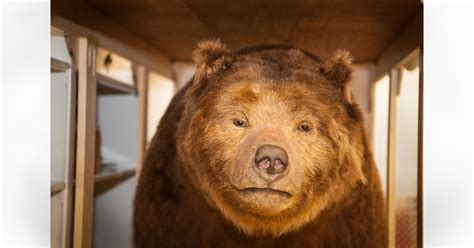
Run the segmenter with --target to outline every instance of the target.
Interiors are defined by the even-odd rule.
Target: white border
[[[472,139],[473,135],[472,124],[472,89],[474,65],[472,61],[473,43],[473,36],[472,1],[441,1],[424,1],[424,136],[424,241],[425,247],[472,247],[473,243],[473,198]]]
[[[1,41],[0,45],[1,53],[0,59],[1,109],[1,141],[0,200],[1,204],[0,217],[0,247],[50,247],[50,101],[50,5],[48,0],[19,1],[1,0],[0,19]]]
[[[469,247],[473,245],[474,230],[472,226],[474,219],[472,212],[474,193],[472,181],[474,177],[472,143],[474,138],[472,130],[473,103],[472,98],[474,91],[472,84],[473,72],[472,36],[473,30],[472,1],[425,0],[425,47],[424,51],[425,73],[425,162],[424,175],[425,203],[425,247]],[[9,92],[10,84],[22,83],[13,77],[4,77],[5,60],[10,62],[11,57],[5,57],[3,49],[5,38],[2,34],[15,29],[17,24],[5,18],[8,8],[7,4],[16,3],[30,9],[37,4],[47,5],[46,15],[21,15],[24,20],[30,22],[32,29],[42,29],[49,26],[49,0],[0,0],[0,169],[0,247],[13,246],[34,247],[49,246],[49,223],[44,225],[36,223],[15,223],[5,222],[3,211],[12,207],[24,210],[31,206],[36,206],[35,213],[49,220],[49,208],[45,207],[41,202],[49,202],[49,176],[42,176],[45,171],[49,175],[49,153],[36,154],[37,148],[50,147],[49,140],[44,140],[37,136],[38,132],[49,134],[49,109],[35,101],[28,101],[28,97],[34,96],[35,90],[41,90],[38,85],[46,87],[49,82],[49,62],[32,65],[18,73],[26,73],[35,79],[27,83],[32,90],[21,92]],[[36,163],[28,166],[5,160],[6,144],[10,145],[16,142],[26,142],[35,144],[25,146],[24,157],[35,156]],[[20,176],[16,185],[5,185],[1,178],[12,171],[15,166],[28,167],[41,166],[38,176],[24,182]],[[9,111],[12,95],[26,99],[16,104],[21,104],[20,109],[35,108],[37,119],[22,120],[21,116],[13,115]],[[25,122],[30,124],[35,133],[19,132],[13,140],[4,130],[6,121],[19,120],[20,131]],[[49,61],[49,43],[45,44],[35,41],[44,39],[43,34],[31,43],[31,57],[40,56],[45,61]],[[19,194],[24,191],[41,195],[40,202],[31,202],[32,197],[26,197],[16,204],[4,201],[6,187],[11,194]],[[21,227],[24,235],[14,243],[6,244],[4,239]],[[453,131],[453,136],[446,140],[434,141],[433,138],[440,134]],[[29,33],[19,30],[15,34],[18,40],[30,38]],[[455,112],[443,115],[445,104],[457,107],[448,110]],[[456,155],[456,164],[445,163],[446,158]],[[458,211],[463,204],[471,205],[471,211]],[[20,43],[15,46],[8,44],[8,49],[24,49]],[[457,89],[468,89],[472,90],[457,95]],[[465,147],[468,154],[455,154]],[[46,93],[38,96],[48,100],[50,96]],[[446,141],[456,141],[448,146],[442,146]],[[446,123],[446,116],[457,117]],[[464,187],[458,187],[460,183],[466,183]],[[49,36],[49,32],[44,30],[44,35]],[[471,13],[466,13],[465,9],[470,9]],[[466,43],[466,37],[470,37],[470,41]],[[471,131],[469,136],[464,131]]]

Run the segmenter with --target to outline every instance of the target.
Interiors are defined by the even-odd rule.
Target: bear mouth
[[[247,188],[240,190],[241,193],[246,194],[264,193],[265,194],[274,194],[286,197],[290,197],[293,195],[289,193],[288,192],[276,189],[270,188],[264,188],[250,187],[248,188]]]

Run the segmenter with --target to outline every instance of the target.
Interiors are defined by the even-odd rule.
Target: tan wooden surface
[[[70,87],[68,103],[68,109],[69,117],[68,121],[67,156],[67,160],[68,162],[66,170],[66,188],[64,193],[65,205],[65,209],[63,219],[64,232],[63,247],[71,247],[71,243],[72,237],[71,238],[72,226],[72,212],[74,193],[74,183],[75,159],[76,149],[75,145],[76,139],[76,124],[77,84],[77,78],[76,73],[75,66],[71,66],[70,77]],[[73,65],[76,63],[72,60],[71,64]]]
[[[413,20],[392,42],[388,47],[380,56],[377,60],[376,69],[374,76],[374,81],[377,81],[379,79],[392,68],[393,68],[404,63],[406,58],[417,48],[421,46],[423,42],[423,14],[419,13]]]
[[[247,1],[161,0],[150,1],[108,0],[87,1],[108,19],[131,31],[139,38],[169,55],[172,59],[190,61],[192,52],[197,42],[201,39],[219,37],[232,48],[260,44],[288,44],[295,45],[323,57],[327,57],[338,48],[345,48],[352,51],[357,62],[374,62],[392,40],[422,9],[422,3],[418,0],[378,1],[345,1],[343,5],[336,1],[275,1],[271,0]],[[51,2],[54,10],[54,4],[56,0]],[[149,30],[160,30],[154,33]]]
[[[138,66],[136,71],[137,73],[136,77],[137,81],[138,94],[139,100],[139,126],[137,158],[137,174],[136,172],[137,178],[140,174],[141,168],[144,161],[146,151],[147,143],[147,115],[148,93],[148,72],[144,66]]]
[[[423,74],[423,49],[421,48],[419,52],[419,81],[418,116],[418,149],[417,153],[418,161],[418,169],[417,184],[418,182],[417,191],[417,247],[423,247],[423,229],[424,231],[423,222],[424,218],[423,213],[423,160],[424,156],[423,151],[423,101],[424,92],[423,94],[424,87]]]
[[[70,65],[67,63],[63,61],[59,60],[55,58],[51,58],[51,62],[50,60],[51,66],[51,72],[64,72],[70,68]]]
[[[63,37],[65,35],[64,31],[57,28],[58,27],[51,26],[50,32],[51,36],[59,36]]]
[[[63,200],[64,195],[63,191],[56,191],[56,193],[51,192],[50,205],[50,248],[59,248],[63,247],[62,243],[64,236],[64,229],[62,225],[63,221],[62,218],[64,211],[63,212],[64,207]]]
[[[396,182],[396,111],[396,100],[398,93],[398,88],[400,77],[400,72],[399,68],[395,68],[390,71],[389,110],[388,131],[388,135],[387,172],[387,177],[388,183],[387,192],[388,220],[389,248],[396,248],[396,213],[395,204]]]
[[[77,52],[76,54],[78,70],[78,93],[77,134],[76,167],[75,207],[74,222],[74,238],[73,247],[78,248],[87,248],[92,247],[93,223],[94,178],[95,147],[96,109],[96,90],[95,59],[96,47],[91,41],[86,38],[77,38]]]
[[[65,183],[63,182],[52,182],[51,185],[51,195],[54,195],[62,191],[65,187]]]
[[[51,24],[71,34],[86,37],[92,37],[97,41],[97,45],[128,59],[144,65],[165,77],[172,79],[172,71],[169,57],[157,48],[150,45],[148,41],[139,38],[132,32],[135,30],[129,30],[120,25],[104,15],[94,7],[82,0],[51,0]]]
[[[121,183],[127,179],[132,177],[136,174],[136,170],[135,168],[131,168],[129,169],[124,169],[116,171],[110,172],[103,172],[96,174],[94,178],[95,182],[95,184],[94,195],[97,196],[103,193],[117,185]]]
[[[97,92],[97,94],[135,94],[137,93],[137,89],[132,85],[130,85],[115,79],[103,74],[99,73],[97,73],[97,77],[96,75],[98,85]]]

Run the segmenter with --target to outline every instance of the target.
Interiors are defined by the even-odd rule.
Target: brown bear
[[[293,47],[276,45],[247,48],[231,52],[218,40],[200,42],[193,55],[198,68],[193,80],[177,93],[160,122],[158,129],[149,147],[137,187],[134,205],[134,247],[387,247],[386,210],[379,177],[367,139],[361,111],[351,95],[349,88],[352,70],[352,59],[347,51],[339,50],[329,59],[324,61],[309,53]]]

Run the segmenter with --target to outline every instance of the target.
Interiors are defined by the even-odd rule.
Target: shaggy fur
[[[158,128],[148,150],[136,191],[134,218],[134,247],[385,247],[387,242],[385,206],[378,173],[367,140],[361,111],[351,97],[348,85],[352,71],[351,58],[347,51],[339,51],[327,61],[322,61],[315,56],[295,48],[286,46],[261,46],[230,52],[219,40],[199,43],[194,55],[198,70],[193,80],[174,97]],[[269,184],[256,174],[252,166],[255,151],[262,144],[278,145],[288,153],[289,165],[284,175]],[[241,128],[235,125],[236,118],[247,124]],[[272,190],[252,192],[248,189],[272,188]],[[301,125],[310,126],[309,130],[301,131]]]

